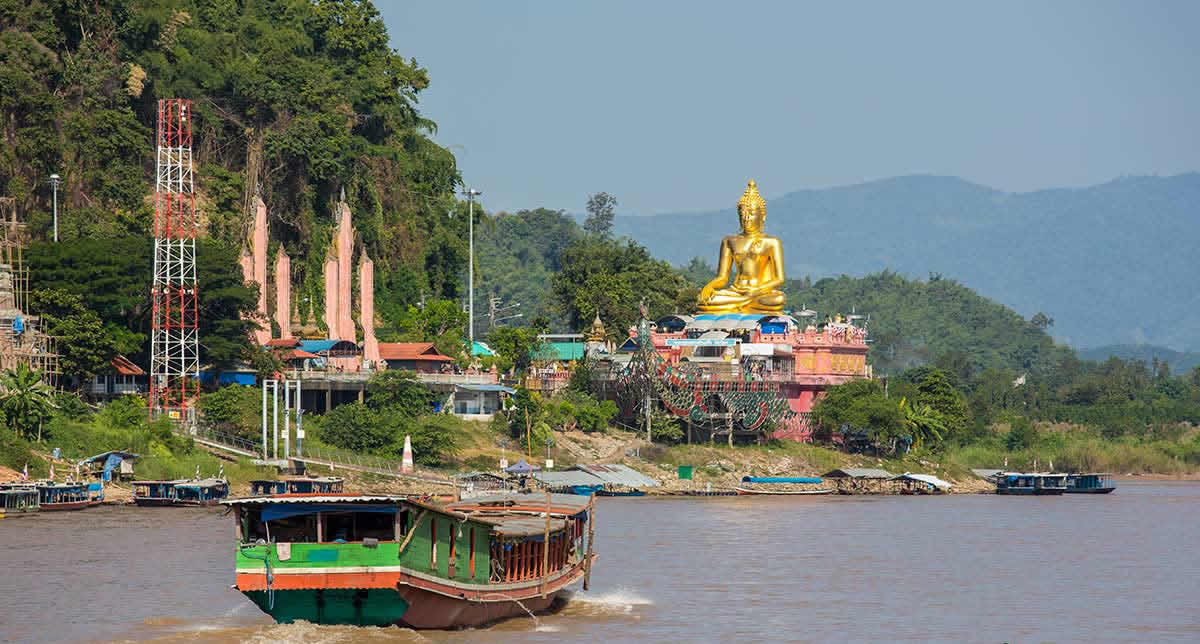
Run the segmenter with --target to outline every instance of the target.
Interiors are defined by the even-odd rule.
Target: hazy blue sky
[[[428,69],[433,84],[421,97],[420,110],[440,125],[436,139],[455,153],[466,182],[482,190],[488,210],[552,207],[580,213],[590,192],[608,191],[620,200],[619,214],[645,214],[732,206],[749,177],[757,178],[765,196],[911,173],[948,174],[1009,191],[1100,183],[1124,174],[1172,174],[1200,169],[1200,2],[890,2],[868,3],[602,1],[476,2],[378,0],[395,48]]]

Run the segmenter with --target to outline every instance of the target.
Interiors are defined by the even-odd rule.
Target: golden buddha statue
[[[785,302],[785,294],[778,288],[785,280],[782,243],[778,238],[764,234],[762,230],[766,214],[766,203],[758,192],[755,181],[751,180],[737,205],[742,234],[725,237],[721,243],[717,276],[702,288],[697,298],[699,311],[703,313],[781,313]],[[731,270],[736,270],[736,276],[730,285]]]

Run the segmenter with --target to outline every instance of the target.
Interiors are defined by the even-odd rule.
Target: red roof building
[[[438,373],[444,365],[453,365],[454,358],[439,353],[433,343],[427,342],[417,343],[379,343],[380,358],[386,362],[389,369],[401,369],[413,371],[420,373]]]

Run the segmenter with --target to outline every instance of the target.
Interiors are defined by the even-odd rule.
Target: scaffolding
[[[199,352],[195,239],[196,225],[193,182],[191,113],[190,102],[182,99],[165,99],[158,102],[156,165],[155,234],[152,297],[152,327],[150,385],[152,418],[165,417],[189,429],[195,425],[195,412],[191,402],[199,388]]]
[[[39,318],[28,313],[29,273],[23,261],[23,253],[30,240],[25,222],[19,221],[14,197],[0,198],[0,370],[13,369],[22,363],[40,372],[44,382],[54,387],[60,386],[59,356],[56,352],[54,339],[41,331]]]

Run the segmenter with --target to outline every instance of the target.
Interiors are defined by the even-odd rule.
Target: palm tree
[[[27,364],[21,363],[14,369],[6,369],[0,376],[0,409],[8,423],[18,434],[30,435],[35,424],[37,428],[37,442],[42,440],[42,423],[50,414],[50,410],[56,408],[53,389],[42,381],[42,371],[31,369]]]
[[[913,446],[918,448],[926,441],[933,441],[940,442],[947,429],[944,418],[938,411],[928,404],[918,403],[908,404],[906,398],[902,397],[900,407],[904,415],[904,421],[913,438]]]

